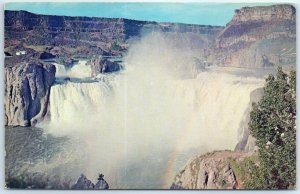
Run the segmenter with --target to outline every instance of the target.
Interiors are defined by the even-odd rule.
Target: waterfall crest
[[[54,64],[56,68],[56,76],[57,78],[61,77],[78,78],[90,78],[92,74],[92,71],[90,67],[86,65],[87,61],[84,61],[82,60],[78,62],[79,63],[75,65],[70,68],[67,68],[63,65],[56,63],[54,63]]]

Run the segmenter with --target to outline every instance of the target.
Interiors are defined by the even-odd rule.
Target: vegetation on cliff
[[[279,66],[276,76],[271,75],[266,79],[265,94],[258,104],[253,103],[253,110],[250,114],[251,120],[250,118],[249,126],[251,133],[256,139],[256,144],[258,149],[259,162],[253,163],[249,170],[250,177],[245,184],[245,188],[258,189],[291,189],[295,187],[296,179],[296,72],[292,70],[289,74],[282,71],[283,70]]]

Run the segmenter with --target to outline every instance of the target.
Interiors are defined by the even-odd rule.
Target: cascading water
[[[62,77],[82,78],[86,78],[91,77],[92,72],[90,67],[86,65],[86,61],[79,61],[78,64],[77,64],[70,68],[69,69],[67,68],[63,65],[56,63],[54,63],[54,64],[56,68],[56,76],[57,78]]]
[[[82,172],[89,177],[96,178],[99,172],[104,173],[106,179],[112,188],[168,188],[176,172],[192,157],[209,151],[227,149],[233,149],[238,140],[238,128],[250,101],[250,93],[263,85],[263,80],[259,78],[239,76],[217,70],[211,69],[201,73],[195,78],[189,79],[179,79],[176,72],[172,72],[172,67],[178,63],[178,52],[174,51],[161,36],[146,38],[132,46],[125,60],[127,69],[119,74],[98,76],[97,80],[92,81],[76,82],[69,81],[52,86],[50,100],[50,123],[42,123],[47,132],[56,135],[69,137],[69,143],[62,152],[53,157],[51,161],[37,165],[36,169],[46,169],[50,172],[71,177],[75,180]],[[167,59],[156,60],[163,50]]]

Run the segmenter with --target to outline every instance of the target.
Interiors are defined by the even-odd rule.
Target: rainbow
[[[185,127],[185,130],[183,134],[178,138],[178,142],[175,147],[175,148],[172,153],[171,151],[170,157],[167,162],[166,169],[164,173],[163,180],[161,187],[161,188],[165,189],[169,189],[172,183],[173,179],[175,175],[174,173],[176,169],[175,168],[178,161],[178,157],[184,150],[184,144],[187,143],[188,137],[191,133],[192,129],[195,129],[196,118],[191,120],[187,122],[187,127]],[[191,117],[194,118],[196,117]]]

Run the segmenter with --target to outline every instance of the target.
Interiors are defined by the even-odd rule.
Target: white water
[[[200,73],[195,79],[178,79],[177,72],[172,72],[172,68],[180,58],[179,54],[173,50],[161,37],[147,37],[143,40],[135,44],[125,59],[127,70],[121,74],[102,76],[102,81],[90,83],[75,83],[69,82],[51,87],[50,106],[51,121],[44,126],[50,134],[70,137],[70,145],[49,162],[40,164],[37,168],[42,169],[47,168],[48,172],[68,175],[75,179],[82,173],[94,180],[99,172],[104,173],[106,179],[112,188],[168,188],[171,183],[174,173],[179,171],[180,166],[184,165],[195,153],[199,155],[209,151],[227,149],[233,149],[237,142],[239,125],[248,106],[251,91],[263,85],[263,80],[250,77],[243,77],[212,70]],[[157,60],[157,56],[161,56],[162,48],[168,60]],[[159,41],[159,45],[154,44]]]
[[[80,60],[77,65],[75,65],[69,69],[66,69],[65,66],[57,63],[54,63],[54,64],[56,68],[56,77],[62,77],[79,78],[87,78],[91,77],[92,71],[90,67],[86,65],[86,64],[87,61]]]

